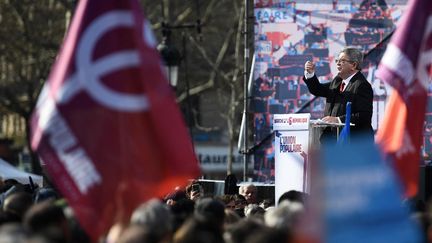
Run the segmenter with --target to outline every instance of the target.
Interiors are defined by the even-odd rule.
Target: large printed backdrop
[[[283,0],[255,0],[255,57],[254,78],[251,107],[254,117],[254,132],[255,144],[259,143],[271,133],[272,127],[272,114],[279,114],[300,112],[310,112],[313,120],[322,116],[325,102],[324,98],[316,99],[311,95],[302,79],[305,61],[312,60],[317,64],[317,74],[322,82],[329,82],[337,71],[334,61],[340,50],[345,46],[354,46],[362,49],[365,55],[363,71],[373,88],[374,94],[374,111],[372,125],[376,130],[384,114],[385,100],[391,90],[375,76],[377,65],[403,11],[408,0],[299,0],[295,1]],[[254,153],[254,179],[258,181],[274,182],[274,151],[272,141],[268,140]],[[429,159],[432,155],[425,152],[432,150],[432,107],[428,107],[426,118],[424,146],[424,159]],[[314,99],[309,106],[303,107],[305,103]]]

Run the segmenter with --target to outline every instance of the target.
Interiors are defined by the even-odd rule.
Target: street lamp
[[[190,23],[175,25],[169,25],[169,17],[168,15],[168,22],[162,22],[162,33],[163,39],[161,43],[157,46],[157,50],[158,50],[162,58],[164,63],[164,67],[166,71],[167,77],[171,86],[176,90],[177,83],[178,79],[178,70],[181,61],[183,64],[183,69],[185,86],[186,96],[186,103],[187,107],[186,112],[186,119],[189,129],[192,145],[194,148],[193,141],[193,134],[192,129],[190,124],[192,120],[191,115],[192,108],[189,95],[190,89],[189,91],[188,68],[186,56],[186,36],[183,32],[182,39],[182,53],[180,53],[176,47],[172,44],[171,39],[171,31],[177,29],[196,29],[197,31],[199,40],[203,39],[202,38],[201,33],[202,22],[198,16],[196,23]],[[164,1],[161,1],[162,7],[161,6],[163,19],[165,20],[165,12],[163,11],[164,7],[163,5]],[[196,0],[197,14],[199,16],[199,0]]]
[[[161,43],[157,46],[157,50],[158,50],[163,60],[164,66],[168,80],[171,86],[174,88],[177,86],[178,80],[178,68],[180,64],[181,59],[181,55],[177,48],[171,43],[170,34],[171,36],[171,31],[167,29],[166,28],[163,32],[163,39]]]

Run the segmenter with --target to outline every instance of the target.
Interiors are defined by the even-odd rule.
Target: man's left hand
[[[325,122],[332,123],[340,123],[340,121],[338,117],[326,116],[327,117],[323,117],[321,120]]]

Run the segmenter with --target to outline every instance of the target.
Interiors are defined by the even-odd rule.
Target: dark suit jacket
[[[351,111],[351,121],[349,121],[355,125],[351,127],[352,137],[358,135],[366,136],[373,141],[374,134],[371,122],[373,110],[373,94],[372,87],[361,72],[357,72],[352,78],[343,92],[338,91],[343,79],[337,76],[329,83],[321,84],[316,76],[309,79],[303,78],[310,92],[314,95],[326,98],[326,104],[324,114],[326,116],[330,116],[339,117],[343,123],[345,122],[346,114],[346,104],[348,101],[352,102]],[[326,138],[336,139],[336,134],[330,129],[325,129],[323,135]]]

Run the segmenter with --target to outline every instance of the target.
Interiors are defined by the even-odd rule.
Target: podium
[[[346,124],[340,123],[330,123],[324,122],[318,119],[319,120],[310,120],[310,124],[309,128],[310,132],[309,141],[310,146],[315,149],[319,149],[320,145],[320,137],[324,129],[329,127],[337,129],[336,130],[336,137],[338,141],[339,139],[339,134],[341,130],[344,126]]]
[[[309,151],[319,149],[320,145],[320,136],[323,130],[328,127],[335,127],[338,134],[345,124],[336,124],[326,123],[319,120],[311,120],[309,112],[300,114],[275,114],[273,118],[273,129],[275,133],[275,139],[274,143],[275,149],[275,201],[277,202],[280,196],[287,191],[294,190],[308,193],[310,190],[310,168]]]

